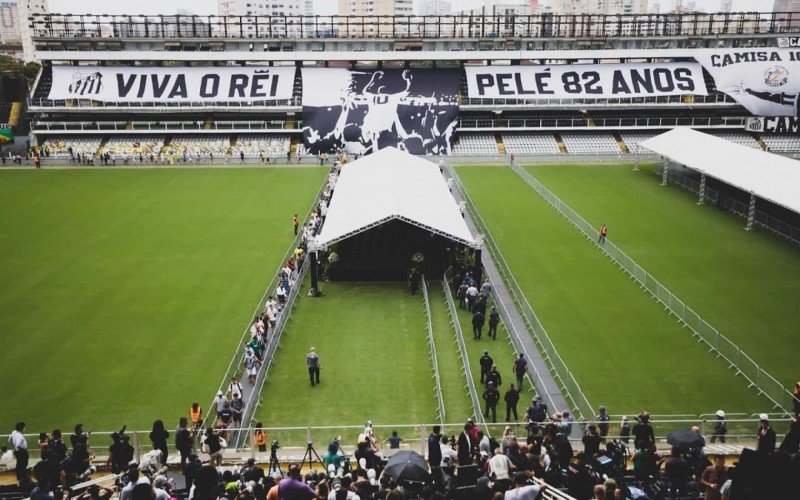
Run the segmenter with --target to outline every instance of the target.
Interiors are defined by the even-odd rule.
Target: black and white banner
[[[528,99],[570,98],[614,98],[679,95],[688,94],[703,95],[707,94],[701,66],[695,63],[633,63],[629,64],[594,64],[515,66],[465,66],[470,98],[505,98]]]
[[[449,154],[458,118],[458,105],[457,96],[461,73],[459,69],[406,69],[354,70],[334,68],[304,68],[302,72],[303,88],[303,133],[305,147],[312,153],[342,151],[357,154],[365,154],[390,145],[415,154]]]
[[[775,117],[749,117],[746,122],[746,130],[752,132],[787,134],[800,135],[800,117],[795,117],[777,116]]]
[[[718,90],[729,95],[754,115],[767,116],[800,116],[798,98],[800,91],[800,51],[788,49],[727,49],[729,50],[700,51],[695,57],[713,77]]]
[[[54,66],[52,85],[48,99],[59,100],[81,98],[107,102],[156,101],[235,101],[240,102],[291,99],[295,72],[295,67],[178,67],[174,68],[154,67],[80,67]]]

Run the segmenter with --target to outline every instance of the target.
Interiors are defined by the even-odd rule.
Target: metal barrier
[[[424,275],[421,276],[421,288],[423,293],[423,297],[425,309],[426,321],[426,329],[428,338],[430,353],[430,357],[433,365],[432,370],[435,383],[435,397],[437,401],[439,420],[441,424],[446,422],[445,408],[442,391],[438,363],[438,359],[432,325],[429,299],[426,281]]]
[[[748,388],[756,388],[759,393],[771,400],[775,408],[789,413],[789,405],[794,396],[773,377],[752,360],[747,354],[708,323],[612,242],[605,240],[604,244],[599,244],[596,239],[598,234],[597,230],[513,160],[509,167],[571,223],[593,244],[602,251],[645,289],[672,314],[676,316],[679,322],[693,332],[693,336],[706,343],[712,351],[716,352],[717,357],[722,357],[737,374],[746,378],[749,383]]]
[[[469,393],[473,411],[473,416],[478,423],[485,426],[485,421],[474,382],[472,372],[460,322],[450,286],[453,271],[450,267],[444,274],[442,284],[454,332],[455,339],[462,362],[463,372],[466,379],[466,387]]]
[[[465,95],[461,98],[459,103],[462,107],[477,106],[528,106],[562,108],[566,106],[585,106],[589,107],[618,106],[645,106],[671,104],[689,107],[699,105],[738,104],[735,100],[726,94],[719,92],[712,91],[706,96],[692,94],[690,102],[685,101],[683,96],[630,97],[610,98],[550,98],[528,99],[469,97]]]
[[[123,109],[148,109],[168,111],[175,108],[241,108],[248,109],[273,108],[277,107],[298,108],[302,105],[300,95],[287,99],[242,101],[146,101],[112,102],[100,101],[89,99],[78,99],[56,100],[32,97],[27,99],[28,107],[90,108],[96,110],[100,108]]]
[[[608,130],[655,128],[670,128],[678,126],[685,126],[711,128],[727,128],[744,129],[747,118],[743,117],[670,117],[640,118],[636,117],[614,118],[600,118],[593,118],[591,126],[586,118],[515,118],[509,119],[459,119],[457,128],[461,131],[532,130],[552,130],[557,131],[567,129]]]
[[[242,372],[242,365],[236,361],[243,360],[243,354],[240,347],[247,341],[251,323],[250,319],[257,315],[260,309],[264,306],[266,298],[271,290],[276,289],[284,263],[294,256],[294,251],[298,246],[302,238],[302,233],[299,233],[289,246],[281,261],[281,264],[269,283],[266,287],[253,312],[249,317],[243,332],[240,338],[237,342],[233,356],[230,361],[218,390],[214,394],[224,389],[233,376],[237,376],[239,379]],[[316,195],[304,219],[304,225],[307,224],[328,181],[326,177]],[[210,410],[214,407],[213,396],[203,421],[203,428],[209,427],[209,419],[213,413],[215,419],[217,413]],[[299,281],[294,289],[299,288],[300,284]]]
[[[755,224],[795,243],[800,245],[800,228],[785,222],[760,210],[755,210]],[[748,215],[748,205],[742,202],[722,194],[706,185],[704,193],[705,199],[726,210],[736,215],[746,219]],[[668,168],[666,179],[699,196],[700,190],[700,183],[693,179],[678,172],[673,168]],[[663,175],[663,166],[657,165],[653,171],[659,175]]]
[[[483,235],[483,242],[490,253],[504,282],[539,350],[545,360],[552,375],[559,384],[562,394],[571,402],[574,413],[580,418],[588,418],[594,415],[594,411],[586,396],[558,352],[546,331],[533,310],[493,238],[487,226],[484,222],[450,163],[445,160],[444,164],[449,177],[465,203],[471,218]]]

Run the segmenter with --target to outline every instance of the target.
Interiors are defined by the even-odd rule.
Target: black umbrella
[[[396,453],[389,458],[385,468],[385,472],[396,481],[410,481],[423,482],[429,479],[428,467],[423,456],[413,451],[402,450]]]
[[[705,439],[700,435],[689,429],[682,429],[671,432],[667,437],[667,442],[683,451],[692,448],[701,448],[705,446]]]

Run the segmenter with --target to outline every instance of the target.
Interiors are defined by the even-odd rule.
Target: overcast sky
[[[49,0],[51,12],[58,13],[128,14],[173,14],[180,8],[200,15],[217,14],[217,0],[138,0],[134,2],[119,0]],[[772,11],[773,0],[733,0],[733,11]],[[317,14],[324,15],[337,13],[338,0],[314,0]],[[484,4],[483,0],[451,0],[452,4],[460,10],[479,7]],[[720,4],[720,0],[695,0],[698,9],[709,11],[717,10]],[[674,5],[675,0],[660,0],[663,9],[668,5]],[[684,0],[685,5],[692,0]]]

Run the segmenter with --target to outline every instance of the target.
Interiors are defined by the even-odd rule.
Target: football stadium
[[[753,12],[707,12],[562,14],[531,6],[416,15],[400,0],[391,16],[354,8],[329,17],[308,12],[187,15],[32,13],[27,26],[40,68],[31,79],[5,72],[0,83],[0,329],[3,345],[0,499],[41,498],[199,499],[358,498],[383,499],[800,498],[800,343],[800,13],[759,4]]]

